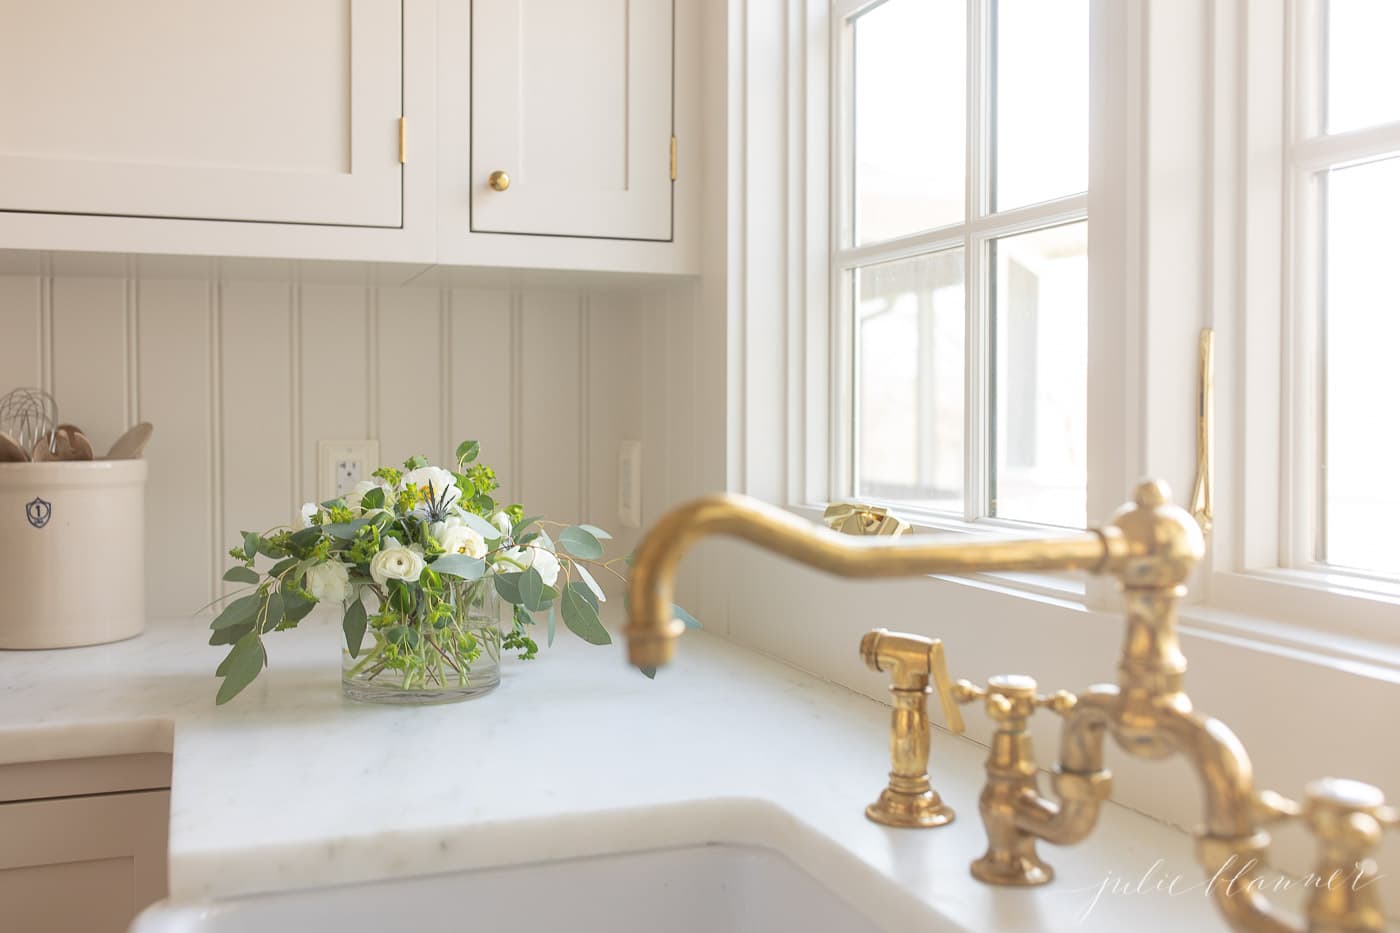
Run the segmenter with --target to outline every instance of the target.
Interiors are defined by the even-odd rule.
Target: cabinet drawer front
[[[473,0],[471,30],[472,137],[471,142],[472,227],[474,231],[671,240],[672,207],[670,165],[672,122],[673,0]],[[502,191],[491,188],[489,178],[496,170],[509,174],[510,186]]]
[[[5,923],[30,933],[55,933],[74,930],[121,933],[140,910],[164,896],[167,890],[166,856],[169,810],[169,791],[151,791],[0,804],[0,897]]]
[[[381,226],[401,224],[401,169],[397,155],[402,73],[401,0],[208,0],[195,4],[174,0],[44,0],[0,0],[0,85],[10,90],[0,97],[0,210]]]

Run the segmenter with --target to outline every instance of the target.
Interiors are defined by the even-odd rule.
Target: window
[[[837,110],[838,148],[832,267],[836,342],[843,355],[835,433],[844,462],[837,464],[834,492],[967,521],[991,519],[1080,527],[1086,522],[1087,201],[1089,1],[1085,0],[847,0],[837,3],[839,86]]]
[[[1400,304],[1392,275],[1396,260],[1395,222],[1400,203],[1400,64],[1391,41],[1400,31],[1400,4],[1358,0],[1325,0],[1298,4],[1294,49],[1294,140],[1289,161],[1293,198],[1293,364],[1287,376],[1296,383],[1294,503],[1298,515],[1293,540],[1285,542],[1285,560],[1294,566],[1400,577],[1400,548],[1394,544],[1394,528],[1400,525],[1400,487],[1394,480],[1400,465],[1400,423],[1394,406],[1400,397],[1400,367],[1396,366],[1395,348],[1400,345]]]

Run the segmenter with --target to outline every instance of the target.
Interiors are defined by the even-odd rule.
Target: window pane
[[[1400,119],[1400,55],[1396,55],[1396,39],[1400,34],[1400,4],[1393,0],[1329,0],[1327,7],[1327,131],[1336,133]]]
[[[1088,0],[995,0],[995,45],[993,210],[1005,210],[1079,193],[1087,188],[1089,20]]]
[[[964,215],[965,137],[965,0],[889,0],[855,19],[854,107],[855,207],[856,243],[868,243],[960,222]]]
[[[1400,573],[1400,550],[1393,531],[1400,523],[1400,488],[1395,479],[1400,469],[1400,431],[1395,414],[1396,399],[1400,399],[1400,371],[1394,355],[1400,343],[1400,301],[1395,288],[1396,241],[1394,207],[1400,203],[1400,157],[1333,171],[1327,177],[1325,324],[1325,448],[1323,470],[1325,493],[1325,562],[1384,573]]]
[[[1084,528],[1086,508],[1087,261],[1087,224],[1082,222],[1000,239],[992,244],[994,283],[993,386],[995,423],[991,515],[1038,523]]]
[[[856,273],[856,490],[858,495],[907,500],[928,508],[963,513],[964,352],[964,253],[958,249],[865,267]]]

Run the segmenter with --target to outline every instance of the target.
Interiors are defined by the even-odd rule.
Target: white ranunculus
[[[526,546],[508,549],[503,555],[514,563],[506,563],[499,572],[512,572],[532,567],[539,573],[545,585],[552,586],[558,577],[560,566],[557,556],[550,550],[540,545],[538,540]]]
[[[364,495],[373,489],[378,488],[388,489],[387,485],[380,481],[362,480],[348,493],[344,497],[348,507],[357,514],[362,511],[362,502]]]
[[[320,506],[314,502],[307,502],[302,506],[298,516],[299,520],[298,528],[304,528],[309,527],[313,524],[312,519],[320,512]]]
[[[461,492],[456,485],[456,477],[449,471],[439,467],[430,466],[409,471],[402,476],[402,486],[415,485],[428,497],[436,503],[442,499],[446,490],[445,505],[453,505],[461,496]]]
[[[433,523],[429,528],[429,532],[448,554],[461,554],[480,559],[488,552],[484,537],[477,532],[460,519],[454,517],[442,522]]]
[[[421,553],[413,548],[398,546],[390,546],[374,555],[370,563],[370,573],[375,582],[383,586],[387,580],[394,579],[409,582],[417,582],[425,566],[425,562]]]
[[[338,561],[331,560],[313,566],[307,572],[307,588],[318,601],[334,603],[344,603],[352,591],[346,566]]]

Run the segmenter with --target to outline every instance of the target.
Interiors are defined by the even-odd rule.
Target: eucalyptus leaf
[[[265,615],[261,620],[260,632],[269,632],[274,630],[282,621],[284,617],[284,601],[281,593],[273,592],[268,595]]]
[[[456,457],[459,464],[471,463],[476,459],[480,451],[480,442],[473,440],[468,440],[463,442],[456,448]]]
[[[672,604],[672,613],[673,617],[681,620],[687,629],[698,629],[702,628],[701,623],[692,615],[687,611],[678,605]]]
[[[256,556],[259,550],[259,544],[261,539],[259,534],[255,532],[242,532],[243,542],[243,550],[246,557],[251,560]]]
[[[556,610],[554,605],[550,605],[547,620],[547,645],[551,647],[554,640],[556,628]]]
[[[587,589],[570,584],[565,590],[561,602],[561,609],[565,624],[571,631],[590,644],[602,645],[611,644],[610,635],[600,622],[597,611],[584,594],[589,595]]]
[[[467,512],[463,514],[465,523],[488,541],[499,540],[502,536],[502,531],[493,524],[475,513]]]
[[[612,536],[604,530],[591,524],[581,523],[578,527],[590,533],[596,538],[600,540],[611,540]]]
[[[349,522],[331,523],[320,526],[322,531],[332,537],[342,539],[352,539],[360,529],[372,521],[374,517],[368,516],[363,516]]]
[[[296,558],[289,557],[279,561],[268,571],[268,575],[272,577],[278,577],[287,571],[299,562]]]
[[[347,647],[352,658],[358,658],[363,644],[363,640],[367,626],[367,614],[361,599],[355,599],[346,610],[343,621],[343,626]]]
[[[239,640],[219,668],[219,675],[224,678],[216,697],[216,705],[225,704],[249,685],[258,675],[266,663],[266,653],[261,641],[256,632],[251,632]]]
[[[304,619],[316,607],[316,600],[308,595],[298,590],[286,592],[282,594],[284,606],[284,623],[290,627]]]
[[[568,589],[576,591],[577,595],[589,604],[597,614],[599,610],[599,601],[597,597],[587,585],[579,581],[573,581],[568,584]]]
[[[367,511],[384,507],[385,499],[385,491],[383,487],[375,486],[366,492],[361,499],[361,507],[363,511]]]
[[[439,557],[430,565],[431,569],[438,574],[451,576],[470,581],[481,579],[485,573],[485,564],[483,560],[463,554],[447,554]]]
[[[254,593],[235,600],[228,605],[213,621],[210,627],[216,630],[245,623],[253,620],[261,606],[262,600],[261,594]]]
[[[232,645],[254,629],[254,622],[247,622],[214,630],[211,634],[208,644],[212,646],[227,645]]]
[[[290,539],[291,545],[298,551],[309,549],[319,541],[323,533],[320,526],[311,526],[293,533]]]
[[[657,669],[655,666],[639,666],[638,669],[641,673],[649,679],[655,680]]]
[[[497,592],[501,598],[512,604],[518,604],[522,602],[520,590],[520,580],[523,575],[522,573],[497,574],[494,579]]]
[[[520,604],[530,611],[538,611],[544,609],[547,604],[542,602],[544,594],[545,585],[538,571],[532,566],[523,573],[519,582]]]
[[[563,530],[560,535],[560,543],[570,554],[583,559],[597,559],[603,555],[604,549],[600,541],[592,533],[580,526],[572,526]]]
[[[254,570],[245,566],[234,566],[224,573],[222,579],[227,582],[255,584],[259,581],[260,575]]]
[[[540,520],[541,516],[527,516],[515,523],[512,529],[512,538],[519,538],[522,532],[527,528]]]
[[[606,597],[602,589],[592,575],[583,564],[577,562],[573,564],[573,568],[579,575],[581,579],[588,587],[600,602],[606,602]]]

